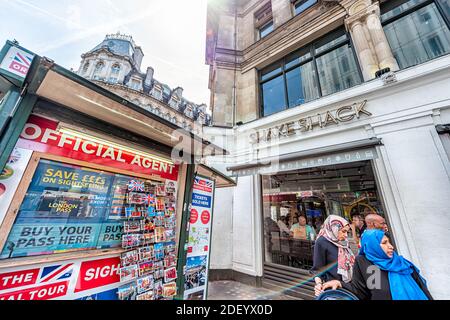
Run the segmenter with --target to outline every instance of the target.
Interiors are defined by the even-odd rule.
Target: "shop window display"
[[[337,215],[345,218],[350,222],[357,216],[364,217],[372,213],[384,216],[383,208],[379,197],[372,167],[369,161],[351,163],[301,170],[263,177],[264,230],[265,240],[265,262],[306,270],[311,270],[313,262],[314,245],[323,223],[329,215]],[[357,228],[349,235],[352,242],[352,246],[357,252],[358,248],[359,229]]]
[[[128,182],[128,205],[125,209],[125,215],[122,219],[124,231],[122,238],[122,248],[128,250],[121,255],[120,281],[122,285],[118,290],[118,296],[120,300],[148,300],[171,299],[176,295],[177,262],[175,236],[176,218],[176,184],[172,180],[166,183],[146,181],[136,179]]]
[[[124,229],[123,221],[127,216],[140,214],[144,209],[143,205],[147,199],[128,187],[138,178],[74,165],[41,159],[34,174],[7,240],[1,254],[1,259],[31,256],[38,256],[69,252],[113,248],[121,248]]]

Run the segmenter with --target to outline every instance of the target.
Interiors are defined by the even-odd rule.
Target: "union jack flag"
[[[11,69],[23,75],[26,75],[29,69],[33,59],[32,55],[31,57],[27,55],[16,52],[16,53],[13,58],[9,67]]]
[[[150,194],[151,195],[147,195],[143,197],[144,202],[148,205],[152,205],[156,204],[156,199],[154,195]]]
[[[144,192],[145,189],[144,182],[139,181],[135,180],[133,180],[129,182],[128,187],[128,191],[137,191]]]
[[[43,269],[38,282],[41,283],[46,283],[51,281],[67,279],[71,277],[73,273],[73,263],[69,263],[71,264],[66,264],[47,267]]]
[[[200,185],[213,188],[213,182],[208,180],[205,180],[201,178],[196,177],[198,178],[195,178],[195,183],[196,185]]]

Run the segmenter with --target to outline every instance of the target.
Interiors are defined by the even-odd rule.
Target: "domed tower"
[[[103,41],[93,49],[81,56],[82,58],[78,74],[88,79],[105,82],[113,84],[120,84],[127,85],[129,81],[136,89],[142,89],[143,83],[140,70],[142,61],[144,55],[141,48],[136,45],[132,37],[118,33],[107,35]],[[136,77],[131,76],[136,75]]]

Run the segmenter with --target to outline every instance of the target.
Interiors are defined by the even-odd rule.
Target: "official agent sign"
[[[163,178],[175,181],[177,180],[179,167],[177,165],[130,152],[114,146],[99,142],[94,138],[91,140],[73,136],[57,131],[58,123],[35,115],[31,115],[25,127],[16,146],[26,149],[48,153],[70,158],[108,166],[121,169],[144,174],[161,176]]]

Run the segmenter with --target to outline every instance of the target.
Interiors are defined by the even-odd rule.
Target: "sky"
[[[155,78],[159,81],[167,84],[173,89],[179,86],[184,89],[184,98],[198,104],[205,103],[209,105],[209,94],[208,86],[209,68],[205,63],[206,15],[207,0],[0,0],[0,48],[8,40],[18,40],[20,45],[39,55],[48,57],[64,68],[78,70],[81,59],[81,54],[92,49],[104,39],[105,35],[119,32],[133,36],[136,44],[141,47],[145,55],[140,71],[145,72],[149,65],[155,69]]]

